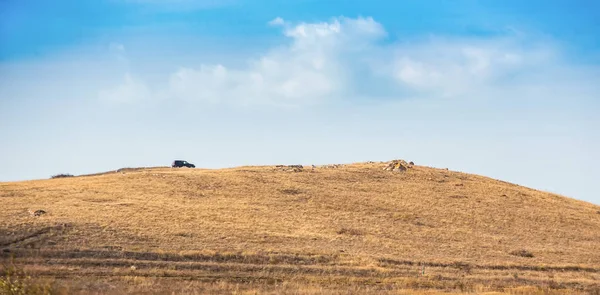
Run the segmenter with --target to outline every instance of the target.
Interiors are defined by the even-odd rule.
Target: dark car
[[[172,163],[172,167],[174,168],[185,167],[191,168],[195,168],[195,165],[183,160],[176,160]]]

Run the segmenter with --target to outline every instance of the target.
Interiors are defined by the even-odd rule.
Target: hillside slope
[[[479,176],[419,166],[400,172],[384,171],[385,163],[360,163],[338,167],[305,168],[296,172],[274,167],[243,167],[219,170],[158,168],[134,169],[90,176],[9,183],[0,183],[0,243],[4,262],[12,256],[35,274],[69,280],[89,276],[105,280],[134,276],[162,279],[192,278],[205,282],[241,282],[271,287],[294,283],[307,294],[313,289],[298,286],[316,286],[338,290],[340,286],[367,286],[377,293],[384,289],[497,290],[527,286],[557,290],[597,290],[600,279],[600,206]],[[39,208],[47,213],[37,217],[27,212]],[[73,285],[74,290],[91,288]]]

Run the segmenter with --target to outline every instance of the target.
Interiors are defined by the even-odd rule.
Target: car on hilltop
[[[186,161],[182,160],[176,160],[172,163],[171,167],[174,168],[186,167],[191,168],[195,168],[195,165]]]

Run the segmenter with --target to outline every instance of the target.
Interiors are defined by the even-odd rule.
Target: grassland
[[[436,294],[441,293],[522,294],[600,294],[600,206],[484,177],[417,165],[404,172],[383,171],[385,163],[358,163],[336,168],[305,168],[302,172],[284,171],[275,167],[242,167],[222,170],[157,168],[131,169],[94,175],[8,183],[0,183],[0,258],[5,267],[13,263],[38,282],[51,284],[56,293],[73,294],[208,294]],[[32,216],[27,210],[47,211],[39,217]]]

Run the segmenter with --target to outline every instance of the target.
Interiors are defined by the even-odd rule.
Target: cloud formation
[[[220,64],[212,65],[203,65],[199,68],[183,67],[170,76],[170,87],[176,98],[198,100],[214,103],[219,102],[233,102],[246,104],[259,103],[290,104],[314,103],[324,99],[337,97],[345,91],[349,78],[346,74],[349,61],[346,55],[355,50],[364,50],[357,47],[364,46],[386,34],[383,28],[371,18],[360,18],[356,19],[338,18],[330,22],[316,23],[302,23],[290,27],[282,18],[277,18],[270,23],[284,27],[283,33],[289,40],[288,44],[271,50],[258,59],[249,61],[244,68],[228,68]]]
[[[471,93],[483,90],[490,87],[498,87],[508,81],[512,81],[518,74],[533,70],[552,60],[553,56],[552,50],[520,45],[517,40],[506,37],[486,40],[466,40],[434,39],[418,44],[403,45],[396,47],[392,64],[392,74],[401,86],[419,92],[425,91],[440,96],[449,97]]]
[[[276,17],[275,19],[271,20],[268,24],[272,26],[280,26],[285,24],[285,21],[280,17]]]
[[[198,67],[182,66],[175,72],[169,74],[164,89],[155,89],[155,92],[166,93],[165,98],[219,104],[249,105],[254,104],[289,105],[308,105],[339,100],[382,97],[397,99],[422,96],[435,97],[457,97],[490,90],[520,80],[522,75],[533,72],[543,72],[545,67],[557,57],[552,47],[526,42],[522,37],[508,36],[481,38],[477,39],[432,37],[427,39],[390,42],[387,38],[388,34],[382,25],[371,18],[334,18],[327,22],[293,24],[278,17],[268,23],[272,26],[280,27],[285,40],[281,45],[268,50],[257,58],[248,60],[243,66],[229,67],[221,63],[203,64]],[[126,79],[117,91],[124,101],[134,101],[138,99],[126,99],[125,96],[140,97],[135,91],[148,91],[148,87],[134,83],[132,79]]]
[[[123,78],[121,84],[117,87],[109,90],[101,91],[99,94],[100,99],[106,101],[114,103],[123,103],[128,104],[145,101],[151,95],[150,91],[147,86],[144,82],[138,79],[133,77],[130,73],[126,73]]]

